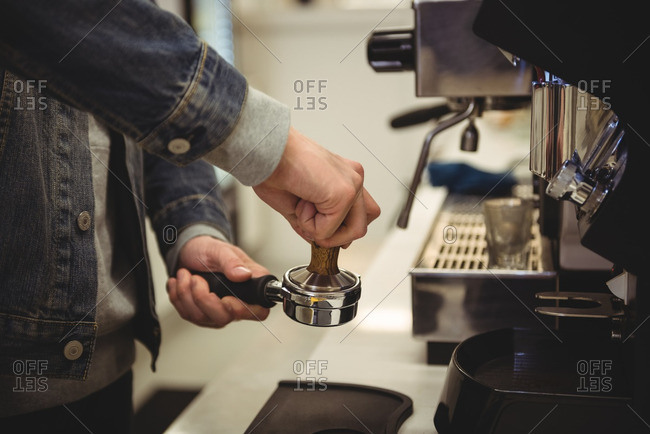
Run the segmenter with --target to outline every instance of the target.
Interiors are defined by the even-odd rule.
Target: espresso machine
[[[443,98],[444,102],[427,111],[417,111],[392,120],[410,125],[416,122],[435,120],[435,125],[425,138],[397,224],[401,229],[407,226],[412,205],[429,160],[430,151],[440,133],[457,125],[465,128],[459,140],[462,151],[477,151],[480,131],[474,132],[476,119],[489,110],[524,110],[530,106],[533,71],[531,66],[522,61],[515,67],[508,63],[498,48],[474,35],[471,28],[480,4],[475,1],[415,1],[413,5],[415,25],[413,29],[395,29],[378,31],[372,34],[367,46],[369,63],[376,72],[415,71],[415,96]],[[449,193],[431,228],[423,228],[422,250],[411,272],[412,294],[413,335],[427,344],[429,364],[448,363],[454,347],[464,339],[481,332],[509,326],[514,321],[533,327],[538,322],[519,304],[533,305],[536,289],[529,288],[528,281],[533,278],[546,292],[554,289],[556,276],[546,239],[540,236],[539,225],[534,225],[528,267],[523,270],[487,270],[488,261],[480,203],[484,195]],[[519,185],[516,194],[531,197],[535,195],[532,185]],[[511,295],[507,288],[515,291],[519,300]]]
[[[412,270],[413,333],[428,343],[430,363],[441,363],[440,354],[451,348],[446,379],[433,420],[438,433],[650,433],[650,323],[649,249],[650,227],[644,222],[643,175],[650,160],[650,125],[644,118],[647,113],[642,63],[648,56],[642,6],[603,2],[539,3],[505,0],[414,1],[415,28],[375,32],[368,43],[369,62],[377,72],[415,70],[417,96],[444,96],[461,108],[439,119],[433,131],[426,136],[409,195],[397,225],[407,225],[409,208],[427,160],[432,139],[442,130],[470,119],[484,110],[508,107],[497,102],[529,100],[531,113],[530,156],[531,185],[513,189],[512,195],[530,195],[536,204],[536,224],[533,230],[527,270],[497,270],[487,267],[483,227],[475,205],[482,197],[448,196],[431,228],[422,228],[427,234],[417,266]],[[448,228],[467,228],[463,244],[445,243]]]

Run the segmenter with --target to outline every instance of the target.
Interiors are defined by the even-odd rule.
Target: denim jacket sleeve
[[[176,258],[184,242],[188,241],[186,234],[196,235],[209,235],[229,241],[232,239],[231,228],[227,215],[227,211],[214,169],[210,164],[201,160],[193,162],[184,167],[174,165],[154,155],[144,153],[144,172],[145,200],[147,209],[161,254],[166,261],[169,274],[175,273]]]
[[[71,105],[95,115],[114,129],[136,140],[145,150],[177,165],[182,166],[205,156],[220,146],[237,146],[237,141],[227,140],[238,129],[247,127],[239,124],[248,93],[247,81],[242,75],[195,34],[191,27],[178,17],[145,0],[86,0],[82,2],[67,0],[53,1],[41,0],[0,0],[0,62],[24,76],[46,82],[46,90]],[[283,107],[278,112],[262,110],[262,116],[282,118],[272,135],[273,144],[265,147],[273,154],[272,161],[278,162],[288,133],[288,109]],[[274,165],[268,165],[268,153],[252,154],[246,165],[254,166],[261,165],[263,172],[254,179],[239,179],[251,186],[261,181],[273,171]],[[231,163],[212,158],[213,163],[228,171],[232,170]],[[266,124],[273,124],[274,120],[267,119]]]

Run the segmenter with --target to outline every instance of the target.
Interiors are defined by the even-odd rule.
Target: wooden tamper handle
[[[335,275],[340,273],[340,271],[337,264],[340,247],[326,248],[318,246],[315,242],[311,242],[311,259],[310,263],[307,267],[307,271],[321,275]]]

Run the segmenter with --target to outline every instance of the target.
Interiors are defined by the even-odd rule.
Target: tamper
[[[255,304],[265,307],[272,307],[277,302],[282,302],[284,313],[294,320],[303,324],[322,327],[342,325],[355,317],[361,292],[360,276],[337,266],[339,247],[324,248],[312,243],[310,264],[292,268],[285,273],[281,283],[274,275],[267,275],[242,282],[231,282],[222,273],[202,272],[193,272],[206,279],[210,286],[210,290],[220,297],[234,296],[249,304]]]

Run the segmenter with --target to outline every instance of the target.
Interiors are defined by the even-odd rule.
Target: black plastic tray
[[[245,432],[248,433],[318,434],[333,433],[341,434],[350,433],[381,433],[390,434],[397,433],[400,426],[413,412],[412,401],[408,396],[391,390],[352,384],[326,382],[307,385],[297,380],[283,380],[259,412]]]

